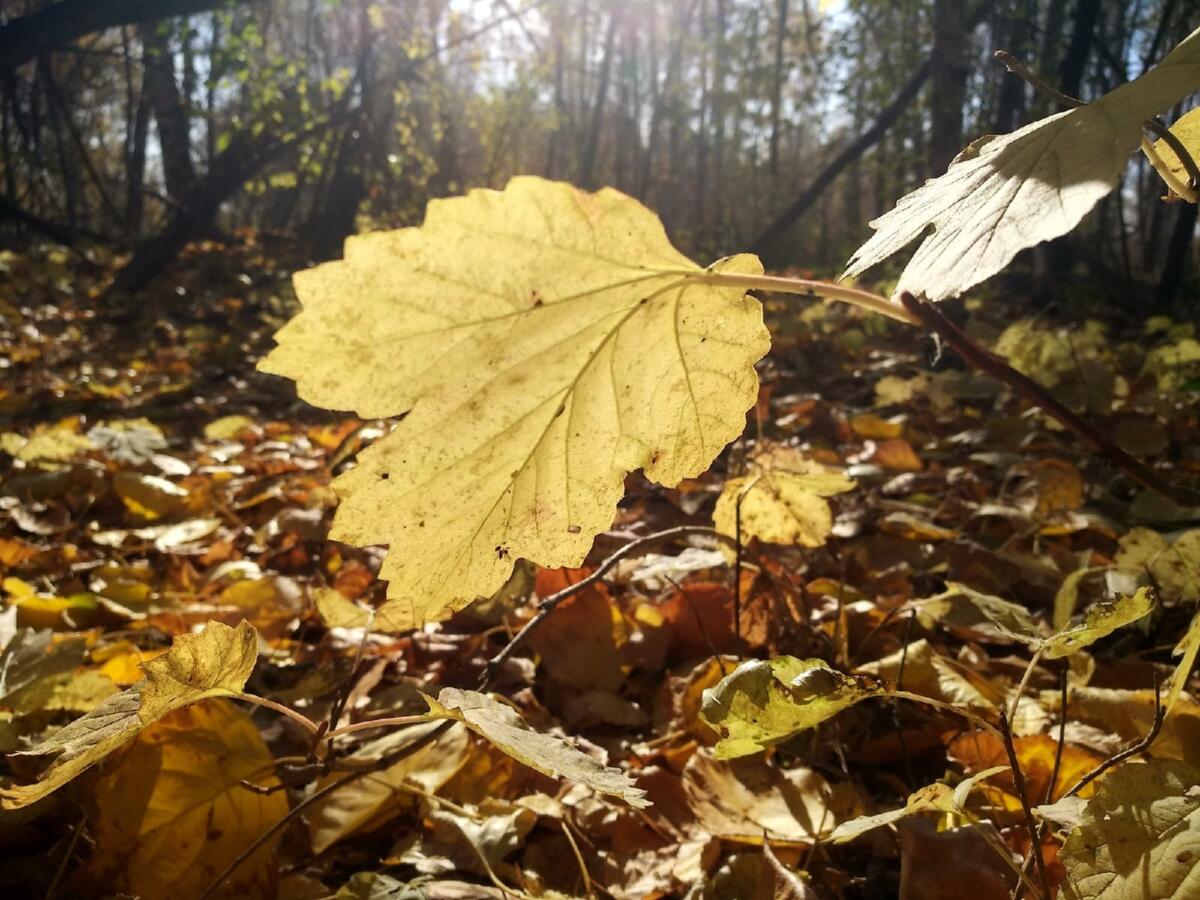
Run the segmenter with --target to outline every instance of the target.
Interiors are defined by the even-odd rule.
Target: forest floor
[[[994,776],[969,801],[977,826],[944,811],[918,815],[841,844],[825,840],[839,822],[900,807],[914,790],[1007,763],[1004,746],[958,716],[887,700],[866,701],[766,752],[725,763],[711,753],[717,735],[696,717],[702,694],[742,659],[791,654],[901,683],[904,689],[990,716],[1010,703],[1030,659],[1029,649],[977,623],[919,617],[906,604],[958,584],[1023,605],[1040,620],[1149,583],[1159,599],[1153,614],[1063,662],[1036,665],[1012,726],[1028,795],[1042,803],[1152,726],[1156,684],[1170,678],[1200,576],[1200,512],[1145,491],[1002,385],[935,354],[932,342],[908,328],[839,308],[770,301],[775,341],[746,433],[706,475],[665,490],[632,475],[615,524],[595,543],[591,567],[634,537],[679,525],[710,526],[717,496],[757,444],[785,443],[855,479],[856,489],[833,498],[833,538],[816,549],[746,544],[737,592],[731,563],[713,544],[664,543],[620,563],[603,581],[555,610],[494,686],[537,730],[574,736],[577,745],[630,773],[653,804],[644,811],[536,773],[458,728],[391,768],[355,781],[293,817],[279,840],[243,860],[219,896],[339,897],[906,898],[1007,898],[1030,839],[1011,774]],[[419,692],[476,685],[481,669],[547,594],[582,576],[521,565],[508,589],[438,625],[400,636],[365,630],[346,606],[315,605],[331,589],[364,610],[382,603],[381,552],[326,541],[336,501],[329,482],[391,424],[317,411],[296,400],[291,384],[253,370],[294,305],[286,274],[303,261],[252,245],[196,248],[126,317],[94,306],[113,266],[53,249],[0,257],[0,452],[0,569],[5,597],[0,630],[0,752],[25,750],[141,677],[139,666],[206,621],[251,622],[263,640],[250,688],[319,722],[332,712],[338,725],[424,711]],[[0,816],[0,884],[8,897],[131,895],[198,898],[229,862],[334,772],[308,760],[309,735],[276,712],[217,699],[175,713],[41,803]],[[1200,352],[1194,325],[1157,317],[1138,322],[1031,315],[1018,301],[968,302],[966,329],[1178,483],[1200,484]],[[1151,754],[1200,763],[1200,706],[1184,693],[1151,748]],[[362,729],[337,740],[337,758],[372,759],[399,737]],[[36,776],[28,757],[8,755],[0,772],[18,784]],[[1042,850],[1052,882],[1062,881],[1054,831]],[[1060,677],[1070,684],[1067,714],[1061,710]]]

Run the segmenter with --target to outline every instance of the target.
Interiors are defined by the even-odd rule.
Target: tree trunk
[[[614,9],[610,14],[596,93],[592,108],[590,125],[581,153],[578,175],[580,185],[584,187],[593,187],[594,170],[597,157],[611,72],[615,40],[619,19],[618,11]]]
[[[144,55],[143,89],[154,115],[160,145],[166,194],[178,201],[190,194],[197,180],[191,159],[188,111],[179,92],[175,77],[174,62],[169,40],[163,30],[157,25],[146,25],[139,29]]]
[[[1197,216],[1200,207],[1191,203],[1181,203],[1172,234],[1168,244],[1165,265],[1159,282],[1156,299],[1160,308],[1168,308],[1174,300],[1182,283],[1185,272],[1194,247]]]
[[[963,147],[963,113],[969,69],[966,60],[967,29],[965,4],[959,0],[935,0],[933,15],[934,33],[931,76],[931,132],[929,146],[929,163],[932,174],[936,176],[945,172],[951,161]]]
[[[783,87],[786,80],[786,70],[784,66],[784,54],[787,32],[788,0],[778,0],[774,48],[774,75],[770,119],[769,158],[769,170],[772,176],[779,175],[779,145],[781,125],[781,112]]]

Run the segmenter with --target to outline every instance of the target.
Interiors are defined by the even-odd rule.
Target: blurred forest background
[[[833,273],[868,233],[867,222],[925,179],[940,174],[962,146],[981,134],[1011,131],[1058,108],[991,58],[998,48],[1009,51],[1066,94],[1091,99],[1142,73],[1198,24],[1195,0],[847,0],[157,0],[2,0],[0,12],[0,245],[13,249],[44,241],[109,249],[123,264],[112,290],[133,293],[162,272],[191,240],[285,242],[305,260],[337,257],[347,234],[419,222],[426,200],[530,172],[588,187],[615,186],[659,212],[680,248],[701,261],[751,249],[772,265]],[[1195,277],[1196,205],[1161,203],[1162,186],[1141,158],[1080,231],[1025,260],[1034,293],[1044,297],[1086,278],[1133,309],[1153,298],[1165,309]]]

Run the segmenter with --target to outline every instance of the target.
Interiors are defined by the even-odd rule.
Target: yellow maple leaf
[[[350,238],[344,259],[297,274],[296,289],[304,309],[276,335],[278,343],[259,368],[295,379],[302,398],[321,407],[352,410],[364,417],[407,415],[392,433],[359,455],[359,465],[334,483],[342,500],[330,538],[358,545],[391,545],[379,576],[389,582],[389,601],[379,613],[399,628],[443,617],[502,586],[520,557],[548,567],[579,566],[597,533],[611,525],[627,472],[641,467],[649,479],[668,486],[704,471],[723,447],[743,430],[745,413],[757,396],[756,362],[770,347],[759,303],[740,288],[702,283],[707,272],[759,275],[762,267],[754,256],[731,256],[705,271],[672,247],[657,217],[633,199],[609,188],[593,194],[535,177],[514,178],[503,191],[482,190],[430,203],[423,226]]]

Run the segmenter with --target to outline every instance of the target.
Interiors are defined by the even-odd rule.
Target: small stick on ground
[[[1002,708],[999,713],[999,725],[1010,764],[1015,788],[1023,810],[1025,822],[1032,846],[1031,850],[1038,873],[1044,900],[1051,900],[1053,895],[1047,869],[1039,847],[1036,843],[1038,831],[1030,804],[1028,790],[1016,751],[1008,718]]]

